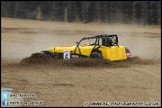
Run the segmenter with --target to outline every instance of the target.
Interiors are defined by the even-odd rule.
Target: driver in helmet
[[[103,39],[102,37],[102,42],[103,46],[112,46],[112,40],[108,37],[104,37]]]

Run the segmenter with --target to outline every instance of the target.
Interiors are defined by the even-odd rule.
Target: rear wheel
[[[90,56],[88,57],[90,58],[99,59],[103,59],[102,55],[100,54],[102,53],[96,52],[92,52]]]

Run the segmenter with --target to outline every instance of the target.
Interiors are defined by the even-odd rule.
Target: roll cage
[[[108,38],[111,40],[111,45],[110,45],[106,47],[113,46],[118,46],[118,36],[115,34],[110,35],[104,34],[100,34],[102,35],[98,35],[90,37],[86,37],[82,38],[79,42],[75,42],[77,43],[76,47],[74,51],[74,55],[75,54],[78,47],[79,52],[80,56],[81,54],[81,52],[79,46],[80,44],[83,40],[96,39],[94,43],[92,44],[89,45],[94,45],[93,50],[92,48],[92,52],[94,49],[98,49],[99,47],[104,46],[106,45],[103,45],[103,39]],[[102,43],[100,43],[100,39],[102,39]],[[97,45],[97,48],[96,47]]]

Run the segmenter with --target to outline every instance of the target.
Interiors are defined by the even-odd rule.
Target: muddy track
[[[2,50],[1,57],[2,67],[1,71],[2,75],[1,84],[4,87],[14,88],[14,93],[28,93],[26,94],[35,93],[37,98],[25,98],[25,102],[36,101],[44,101],[43,105],[39,105],[44,107],[53,106],[84,106],[84,102],[89,102],[89,104],[94,101],[111,102],[157,102],[159,107],[161,104],[161,40],[161,26],[143,26],[135,25],[113,24],[109,24],[91,23],[87,24],[77,23],[68,23],[53,21],[45,21],[29,20],[6,18],[1,18],[1,28]],[[82,37],[98,35],[99,34],[117,34],[119,38],[119,44],[128,47],[132,54],[133,58],[129,60],[123,61],[112,62],[104,60],[86,59],[55,60],[47,56],[38,55],[37,57],[30,55],[55,46],[76,45],[75,42],[80,40]]]

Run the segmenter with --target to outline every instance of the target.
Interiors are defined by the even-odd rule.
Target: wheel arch
[[[90,54],[90,56],[93,52],[97,52],[100,53],[103,57],[102,52],[102,51],[97,48],[95,49],[93,49]]]
[[[103,59],[102,52],[98,50],[99,51],[92,51],[89,57],[90,58],[94,58],[94,57],[99,59]]]

